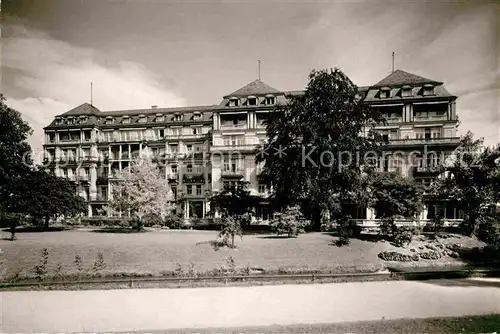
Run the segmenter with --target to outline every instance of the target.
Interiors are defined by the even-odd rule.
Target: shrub
[[[219,233],[218,237],[222,239],[223,244],[231,248],[235,248],[235,244],[234,242],[235,236],[240,236],[241,239],[243,234],[241,225],[238,219],[231,216],[225,216],[220,219],[220,223],[222,228]]]
[[[106,268],[106,264],[104,260],[104,257],[102,252],[97,253],[97,257],[94,262],[92,269],[93,273],[97,273]]]
[[[308,225],[308,223],[303,216],[298,206],[288,207],[281,213],[277,213],[275,218],[271,221],[271,226],[277,235],[281,235],[285,234],[289,237],[297,237],[301,233],[305,232],[304,228]]]
[[[392,216],[390,217],[384,217],[380,225],[380,234],[384,235],[388,237],[393,241],[396,246],[401,247],[411,242],[413,237],[417,232],[416,228],[405,226],[398,227],[395,222],[396,216]]]
[[[36,265],[33,269],[36,279],[41,280],[47,275],[48,271],[47,264],[48,266],[49,253],[47,248],[44,248],[41,253],[41,258],[38,265]]]
[[[357,221],[352,220],[350,214],[341,219],[337,220],[337,228],[339,236],[339,240],[337,244],[340,245],[348,245],[350,242],[350,238],[354,237],[358,237],[361,233],[361,227],[355,222]]]
[[[419,261],[419,255],[417,254],[404,254],[396,252],[390,252],[386,251],[378,254],[379,258],[385,261],[393,261],[404,262]]]
[[[419,254],[420,258],[430,260],[436,260],[441,258],[441,254],[439,252],[435,251],[430,251],[426,252],[423,252]]]
[[[78,271],[78,272],[82,273],[84,271],[83,262],[82,258],[77,254],[78,255],[75,255],[74,263]]]
[[[478,239],[486,243],[491,244],[500,244],[500,217],[498,214],[494,215],[490,214],[484,216],[479,219],[475,233]]]
[[[171,229],[181,229],[186,227],[186,225],[184,219],[183,214],[179,212],[179,213],[167,216],[164,222],[164,225]]]

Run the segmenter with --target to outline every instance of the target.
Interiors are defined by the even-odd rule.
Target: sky
[[[460,121],[459,134],[470,130],[490,145],[500,142],[500,3],[481,1],[351,1],[249,1],[73,0],[3,0],[2,89],[9,106],[19,110],[34,129],[30,142],[35,150],[43,145],[43,128],[57,115],[90,100],[90,82],[93,83],[93,105],[102,110],[107,110],[194,105],[218,104],[224,96],[258,78],[258,60],[261,59],[261,76],[263,81],[279,90],[297,90],[305,88],[310,70],[339,67],[359,86],[374,84],[390,74],[392,65],[391,54],[395,51],[395,68],[443,82],[450,93],[458,96],[457,109]]]

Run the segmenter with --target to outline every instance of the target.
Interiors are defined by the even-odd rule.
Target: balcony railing
[[[222,176],[243,176],[244,174],[244,169],[233,169],[235,170],[230,169],[228,170],[223,170],[222,172]]]
[[[415,121],[426,121],[443,120],[447,120],[447,115],[430,115],[432,116],[426,115],[415,115],[414,118]]]
[[[392,118],[387,118],[385,119],[387,123],[391,124],[396,123],[401,123],[403,122],[403,118],[401,117],[390,117]]]
[[[235,124],[229,123],[231,124],[221,124],[221,129],[229,130],[236,129],[247,129],[247,123],[241,123]]]
[[[446,138],[421,138],[399,139],[390,139],[389,144],[390,145],[412,145],[445,144],[459,144],[460,140],[460,137],[448,137]]]
[[[61,143],[76,143],[80,142],[80,137],[72,137],[70,138],[60,138],[59,141]]]
[[[176,173],[171,173],[167,174],[167,179],[172,180],[176,180],[178,178],[178,174]]]

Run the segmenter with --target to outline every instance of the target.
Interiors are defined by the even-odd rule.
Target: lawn
[[[209,242],[216,239],[217,233],[213,231],[173,230],[164,231],[156,230],[140,233],[114,233],[103,230],[94,231],[86,230],[71,230],[67,231],[36,233],[18,233],[17,241],[0,240],[2,267],[2,278],[9,277],[17,274],[21,276],[32,276],[34,267],[41,261],[41,251],[45,248],[49,251],[48,269],[53,271],[60,264],[62,274],[76,273],[75,256],[81,256],[85,268],[91,268],[98,253],[103,254],[106,267],[101,273],[126,273],[143,275],[148,274],[156,275],[173,271],[180,266],[186,271],[191,265],[197,273],[202,273],[225,265],[228,257],[233,256],[236,266],[263,269],[267,272],[287,271],[292,272],[302,272],[312,270],[331,272],[375,271],[383,268],[385,263],[377,257],[378,253],[387,250],[394,250],[395,247],[386,242],[376,242],[353,239],[349,246],[339,247],[335,246],[336,237],[323,233],[308,233],[295,239],[279,238],[269,235],[245,235],[242,240],[236,238],[237,249],[222,248],[218,250],[213,249]],[[425,261],[419,261],[423,266]]]

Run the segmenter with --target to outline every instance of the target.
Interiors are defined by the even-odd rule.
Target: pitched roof
[[[71,116],[90,115],[97,114],[101,113],[99,109],[88,103],[84,103],[62,114],[61,116]]]
[[[410,73],[400,70],[396,70],[389,75],[373,86],[374,87],[382,87],[387,86],[387,87],[404,85],[406,84],[410,85],[415,84],[423,84],[428,83],[439,84],[443,83],[423,77]]]
[[[278,90],[268,85],[259,79],[258,79],[256,80],[255,80],[243,87],[230,94],[227,95],[223,98],[234,96],[239,96],[260,95],[280,93]]]

